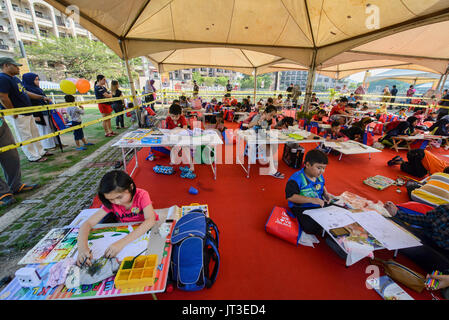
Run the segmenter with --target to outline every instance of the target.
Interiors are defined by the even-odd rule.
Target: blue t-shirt
[[[104,94],[108,92],[106,88],[102,86],[98,86],[98,85],[94,87],[94,88],[96,99],[105,99]]]
[[[324,177],[322,175],[318,177],[313,181],[307,177],[305,173],[303,169],[294,173],[288,180],[286,188],[286,194],[289,199],[293,194],[300,194],[298,195],[314,198],[318,198],[323,200],[324,187],[325,183]],[[320,206],[312,203],[308,203],[298,204],[288,201],[289,208],[297,207],[306,208],[315,208]]]
[[[31,101],[20,79],[14,76],[14,77],[8,75],[4,73],[0,73],[0,93],[7,93],[14,107],[17,108],[28,107],[32,105]],[[5,108],[0,102],[0,106],[3,110]]]

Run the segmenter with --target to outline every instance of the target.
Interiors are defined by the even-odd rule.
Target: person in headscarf
[[[33,114],[40,136],[46,135],[52,133],[53,131],[51,127],[49,114],[48,111],[42,111],[38,112],[34,112]],[[41,96],[46,96],[46,95],[39,85],[39,76],[34,73],[25,73],[22,78],[22,82],[26,90]],[[53,149],[56,147],[56,143],[55,138],[50,138],[41,141],[42,146],[46,150]],[[41,99],[39,100],[31,99],[32,106],[40,106],[48,104],[45,100]]]

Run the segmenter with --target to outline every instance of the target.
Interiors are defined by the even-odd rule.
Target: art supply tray
[[[125,257],[122,262],[115,278],[114,282],[116,289],[126,289],[142,287],[148,287],[153,285],[155,280],[155,276],[157,265],[158,256],[155,255],[138,256],[133,262],[134,257]]]
[[[154,144],[160,144],[162,142],[162,138],[161,137],[157,137],[151,136],[149,137],[145,137],[141,139],[142,144],[143,143]]]

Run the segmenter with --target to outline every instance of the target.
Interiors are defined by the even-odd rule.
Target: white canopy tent
[[[385,72],[381,73],[374,76],[367,77],[366,82],[372,82],[387,79],[401,81],[411,84],[416,85],[430,83],[432,87],[436,86],[440,78],[439,74],[424,72],[415,72],[407,70],[392,70]]]
[[[202,48],[205,55],[198,54],[195,65],[203,64],[211,52],[203,48],[221,48],[238,49],[242,52],[254,51],[285,59],[300,66],[305,66],[310,70],[306,92],[306,103],[311,91],[316,70],[332,72],[341,78],[345,71],[334,66],[366,60],[380,60],[391,65],[392,61],[407,63],[412,67],[425,67],[442,74],[446,71],[449,60],[449,50],[443,39],[449,25],[449,0],[378,0],[373,3],[361,0],[235,0],[231,1],[215,0],[95,0],[45,0],[62,12],[73,12],[80,24],[91,32],[125,60],[135,57],[166,53],[176,49],[173,55],[178,55],[177,50]],[[232,67],[234,52],[229,49],[229,58],[224,65]],[[183,55],[186,59],[182,64],[191,66],[189,55]],[[353,69],[366,69],[366,65],[348,66]],[[234,59],[240,63],[242,59]]]

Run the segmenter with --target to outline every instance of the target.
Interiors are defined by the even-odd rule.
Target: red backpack
[[[395,121],[390,122],[385,125],[385,131],[388,132],[391,130],[395,129],[402,121],[397,120]]]

